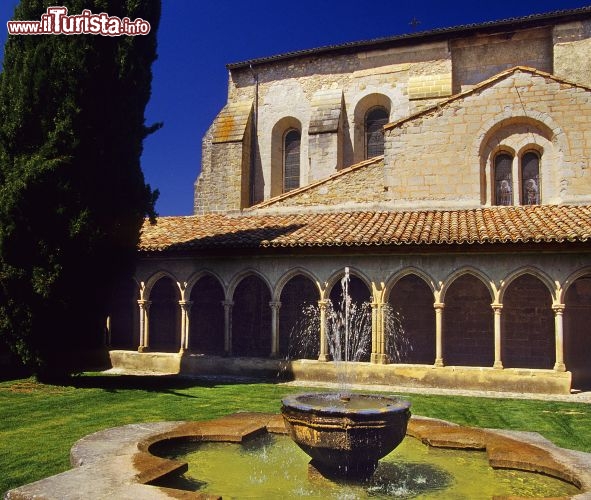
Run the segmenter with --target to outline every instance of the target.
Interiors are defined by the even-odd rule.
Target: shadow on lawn
[[[195,387],[214,388],[219,386],[228,385],[248,384],[266,382],[271,382],[267,380],[239,378],[217,377],[191,377],[176,375],[137,375],[81,374],[70,379],[69,385],[76,388],[85,388],[102,389],[107,391],[130,390],[143,390],[149,392],[161,392],[168,391],[172,392],[179,390]],[[194,397],[188,394],[175,393],[175,394],[187,397]]]

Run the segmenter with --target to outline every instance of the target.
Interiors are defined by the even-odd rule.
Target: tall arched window
[[[283,192],[287,192],[300,186],[300,153],[301,135],[299,131],[295,129],[291,129],[284,135],[284,154],[283,187]]]
[[[521,205],[534,205],[540,203],[539,182],[539,169],[540,159],[538,154],[532,151],[528,151],[523,155],[521,163]]]
[[[495,157],[494,166],[495,199],[494,201],[496,205],[513,205],[513,192],[512,167],[513,157],[507,153],[500,153]]]
[[[366,158],[370,158],[384,154],[384,132],[383,127],[388,123],[389,117],[387,110],[380,106],[371,108],[366,115],[365,123],[366,151]]]

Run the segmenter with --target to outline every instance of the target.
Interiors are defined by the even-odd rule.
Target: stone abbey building
[[[326,306],[341,294],[341,278],[349,267],[352,300],[371,304],[371,327],[366,334],[368,349],[351,369],[355,381],[381,384],[556,392],[591,386],[591,13],[591,7],[295,52],[229,65],[228,100],[203,138],[201,173],[195,185],[194,216],[161,218],[144,226],[135,281],[120,288],[109,323],[112,363],[139,368],[187,370],[197,373],[278,373],[304,379],[331,377],[334,365],[326,338]],[[305,304],[317,306],[321,319],[317,331],[303,341],[299,326]],[[388,334],[385,311],[395,311],[406,348]]]

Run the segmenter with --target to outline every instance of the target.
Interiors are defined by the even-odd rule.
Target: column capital
[[[270,301],[269,304],[270,307],[276,309],[274,308],[279,309],[281,307],[282,303],[279,301]]]
[[[222,300],[222,305],[227,308],[228,307],[230,307],[234,305],[234,301],[230,300],[224,300],[223,302]]]
[[[503,308],[503,304],[499,303],[493,303],[492,302],[491,307],[495,313],[499,313],[501,312]]]
[[[435,302],[433,305],[434,309],[437,310],[443,310],[445,306],[445,304],[441,302]]]
[[[179,303],[180,306],[184,308],[189,308],[193,305],[193,301],[190,301],[180,300]]]
[[[327,299],[323,299],[318,301],[318,306],[319,304],[320,309],[325,309],[329,302],[329,300]]]
[[[565,304],[553,304],[552,307],[552,309],[556,315],[562,315],[565,309]]]
[[[141,299],[137,300],[137,302],[141,309],[142,308],[149,309],[149,308],[152,303],[152,301],[148,300]]]

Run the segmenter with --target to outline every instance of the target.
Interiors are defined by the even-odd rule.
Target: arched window
[[[283,188],[283,192],[287,192],[300,186],[300,153],[301,135],[299,131],[295,129],[291,129],[284,135],[284,155]]]
[[[366,158],[370,158],[384,154],[384,132],[383,127],[388,123],[389,117],[387,110],[381,106],[371,108],[366,115],[365,123],[366,151]]]
[[[500,153],[495,157],[494,164],[494,186],[495,198],[494,203],[497,205],[513,205],[513,195],[512,164],[513,160],[512,156],[507,153]]]
[[[540,159],[537,153],[532,151],[528,151],[523,155],[521,163],[521,205],[534,205],[540,203],[539,182],[539,169]]]

